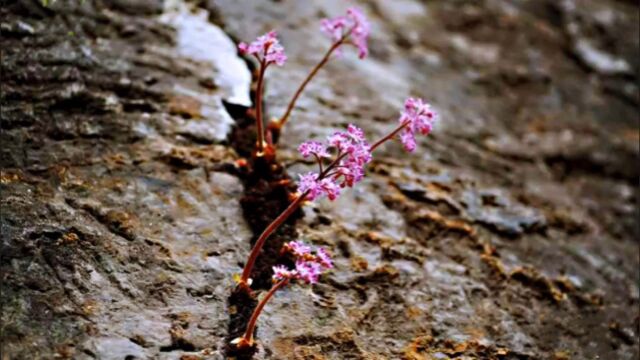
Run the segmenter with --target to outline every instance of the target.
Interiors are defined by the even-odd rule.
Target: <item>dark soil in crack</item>
[[[253,233],[251,240],[252,247],[260,235],[269,224],[289,206],[292,193],[296,192],[296,187],[286,172],[283,166],[277,163],[267,164],[259,160],[254,161],[251,156],[256,140],[255,110],[241,106],[225,103],[228,112],[236,122],[236,126],[230,136],[229,142],[236,152],[248,160],[240,167],[240,177],[244,186],[244,194],[240,201],[244,216]],[[295,224],[301,217],[302,213],[299,208],[267,240],[255,264],[251,274],[253,294],[248,294],[244,291],[236,289],[230,296],[228,300],[230,315],[228,333],[227,355],[243,359],[251,359],[256,349],[239,350],[228,342],[243,335],[250,317],[257,304],[256,291],[267,290],[272,286],[272,266],[279,264],[293,266],[292,260],[281,254],[282,247],[286,242],[295,240],[297,236]],[[255,91],[250,94],[255,104]]]

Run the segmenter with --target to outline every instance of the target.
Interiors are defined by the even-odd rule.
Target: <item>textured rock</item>
[[[637,207],[638,152],[637,83],[640,69],[637,33],[638,14],[632,4],[618,1],[551,1],[519,2],[502,0],[445,2],[403,1],[358,1],[372,22],[371,57],[361,61],[350,48],[329,64],[309,86],[282,135],[278,156],[292,177],[310,168],[294,152],[301,140],[321,138],[350,122],[360,125],[373,140],[393,127],[405,96],[425,96],[441,111],[443,122],[409,156],[394,142],[377,151],[366,181],[333,203],[324,201],[305,206],[303,219],[289,233],[331,249],[337,268],[311,289],[293,286],[277,294],[259,321],[257,359],[599,358],[633,359],[638,357],[638,319],[628,314],[638,306]],[[250,105],[250,72],[230,41],[248,40],[276,28],[289,57],[286,66],[269,70],[266,99],[269,115],[280,116],[292,92],[330,43],[318,32],[320,17],[337,15],[356,2],[211,0],[191,5],[182,1],[86,2],[57,1],[47,9],[32,0],[1,6],[3,42],[2,141],[2,246],[1,250],[3,351],[10,358],[97,358],[222,359],[230,321],[229,295],[255,234],[251,230],[260,208],[246,210],[245,194],[260,193],[261,182],[245,181],[234,169],[239,140],[228,138],[234,121],[223,104]],[[578,46],[585,40],[598,52],[594,63]]]

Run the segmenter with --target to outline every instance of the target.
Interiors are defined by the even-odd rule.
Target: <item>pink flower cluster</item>
[[[300,175],[299,190],[304,193],[304,192],[308,191],[306,199],[312,201],[324,195],[325,195],[332,201],[336,199],[340,194],[340,187],[332,178],[326,178],[320,179],[320,174],[313,172],[308,172],[310,173]]]
[[[316,156],[319,161],[323,158],[329,157],[329,149],[334,148],[337,153],[335,158],[339,160],[328,174],[311,172],[300,176],[299,190],[304,193],[308,191],[307,199],[311,201],[325,194],[330,200],[334,200],[340,195],[340,189],[346,186],[352,187],[364,177],[364,166],[371,161],[371,147],[364,137],[363,131],[350,123],[346,131],[337,132],[328,137],[326,145],[316,141],[309,141],[299,145],[299,150],[303,157]]]
[[[401,124],[408,123],[400,135],[400,139],[403,144],[405,149],[410,152],[414,151],[416,146],[415,133],[418,132],[424,135],[429,134],[433,128],[433,124],[437,121],[438,115],[436,111],[427,103],[423,102],[423,99],[409,98],[405,101],[404,110],[401,114],[399,121]]]
[[[259,37],[250,44],[242,42],[238,45],[241,54],[248,54],[255,55],[260,61],[264,60],[267,65],[274,63],[279,66],[283,66],[287,59],[287,57],[284,52],[284,48],[280,44],[277,38],[277,31],[271,31]]]
[[[303,158],[307,158],[310,156],[316,156],[319,158],[329,158],[330,156],[325,145],[317,141],[308,141],[301,144],[298,149],[301,154]]]
[[[298,241],[295,241],[285,244],[284,248],[292,253],[296,258],[296,268],[291,270],[281,265],[272,267],[274,272],[273,281],[280,281],[286,279],[298,279],[303,281],[308,284],[312,284],[317,283],[321,274],[327,270],[333,268],[333,263],[330,256],[324,248],[317,248],[314,252],[310,246]]]
[[[358,8],[348,8],[346,16],[339,16],[332,19],[323,19],[321,22],[321,30],[326,34],[334,41],[340,41],[349,35],[351,39],[351,43],[357,47],[359,51],[359,57],[362,59],[368,55],[367,39],[370,31],[370,26],[363,13]]]
[[[347,154],[339,163],[336,168],[337,174],[332,177],[336,182],[342,176],[342,182],[339,187],[352,187],[364,177],[364,168],[366,164],[370,162],[372,158],[371,151],[371,147],[365,138],[362,129],[350,124],[345,132],[337,132],[328,138],[328,143],[332,146],[338,149],[338,157],[342,154]]]

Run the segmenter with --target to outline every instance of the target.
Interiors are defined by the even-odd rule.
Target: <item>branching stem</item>
[[[257,137],[257,142],[256,146],[259,154],[263,153],[265,141],[264,140],[264,134],[262,112],[262,100],[263,94],[264,76],[267,65],[264,60],[258,58],[260,62],[260,67],[258,80],[256,94],[256,115]]]
[[[307,85],[313,78],[322,67],[327,63],[331,56],[333,52],[341,46],[349,36],[353,30],[352,28],[330,47],[321,60],[312,70],[299,87],[290,101],[288,105],[284,115],[280,119],[278,123],[280,129],[286,123],[289,117],[291,112],[295,106],[297,100]]]
[[[269,224],[259,237],[251,251],[241,277],[240,284],[249,290],[249,279],[256,260],[265,242],[278,227],[287,220],[304,201],[310,192],[308,190],[297,197],[273,222]],[[332,170],[338,167],[341,160],[349,154],[347,153],[338,153],[336,159],[320,172],[317,180],[321,180],[336,173],[331,173]],[[371,148],[372,152],[381,144],[391,139],[406,126],[410,123],[408,121],[403,123],[397,128],[389,134],[377,141]]]
[[[285,278],[274,284],[267,294],[265,296],[259,303],[255,309],[249,321],[245,332],[243,337],[249,344],[253,344],[253,335],[257,320],[264,307],[266,304],[276,292],[276,291],[284,286],[289,282],[289,278]]]
[[[257,240],[245,265],[240,282],[242,284],[247,285],[255,262],[267,238],[296,210],[305,199],[309,192],[305,192],[299,196],[264,230]]]

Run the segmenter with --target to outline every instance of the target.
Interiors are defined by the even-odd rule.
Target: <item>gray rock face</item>
[[[250,246],[248,230],[238,200],[244,190],[238,178],[212,169],[237,158],[233,150],[220,145],[197,145],[192,142],[213,144],[226,139],[233,123],[221,101],[233,97],[230,88],[248,98],[250,75],[245,63],[234,54],[233,43],[220,29],[203,18],[208,33],[219,34],[207,50],[222,56],[219,69],[213,66],[214,54],[206,58],[192,58],[180,48],[189,45],[177,40],[173,21],[176,9],[167,8],[165,12],[127,15],[88,1],[80,5],[56,2],[50,10],[24,2],[3,8],[3,20],[32,24],[33,33],[25,36],[9,32],[2,67],[7,76],[3,100],[3,153],[2,196],[3,343],[10,358],[64,357],[110,359],[174,358],[208,349],[213,356],[222,343],[228,321],[226,298],[232,286],[230,275],[241,270],[239,265]],[[246,80],[225,78],[229,72],[238,75],[238,64],[242,65]],[[225,84],[225,89],[202,85],[205,77],[211,78],[211,84]],[[151,2],[139,2],[132,10]]]
[[[404,153],[398,143],[389,143],[376,152],[365,181],[334,202],[322,201],[305,206],[303,219],[295,226],[300,238],[331,249],[337,268],[312,289],[292,285],[276,295],[259,320],[257,359],[325,359],[570,358],[637,359],[639,320],[628,312],[638,307],[637,204],[638,121],[640,58],[637,34],[638,14],[632,3],[617,1],[532,1],[283,1],[269,2],[242,0],[108,2],[86,0],[82,2],[57,1],[46,9],[33,0],[2,6],[1,183],[2,343],[9,359],[222,359],[233,306],[227,299],[251,245],[251,211],[242,211],[241,200],[250,191],[232,168],[238,156],[229,139],[234,123],[222,102],[250,106],[251,73],[230,39],[247,41],[276,28],[290,59],[284,67],[268,69],[266,95],[269,116],[281,116],[293,91],[330,44],[319,32],[319,19],[340,14],[350,5],[360,6],[372,21],[371,56],[361,61],[351,48],[330,63],[307,88],[282,135],[277,155],[292,177],[311,168],[295,154],[300,141],[320,139],[351,122],[359,125],[373,141],[394,127],[403,99],[410,95],[427,98],[441,113],[442,121],[413,155]]]

